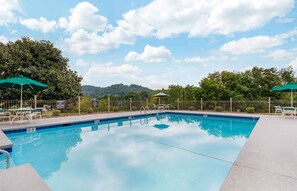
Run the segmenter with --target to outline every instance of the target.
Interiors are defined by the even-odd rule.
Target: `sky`
[[[291,66],[297,73],[297,14],[296,1],[292,0],[124,0],[92,0],[88,1],[68,0],[0,0],[0,42],[5,43],[16,40],[25,36],[35,40],[49,40],[58,48],[62,50],[63,56],[69,58],[69,67],[83,77],[82,84],[104,87],[117,83],[142,85],[154,89],[166,88],[172,84],[184,86],[188,84],[197,86],[202,78],[216,71],[244,71],[255,66],[266,68],[274,67],[278,69]]]

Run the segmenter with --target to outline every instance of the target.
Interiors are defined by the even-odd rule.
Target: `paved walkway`
[[[3,191],[50,191],[50,189],[42,179],[33,168],[31,165],[27,164],[19,166],[0,171],[0,190]]]
[[[134,111],[132,112],[122,112],[112,113],[92,114],[87,115],[71,116],[66,117],[46,118],[41,119],[43,120],[38,119],[34,119],[32,124],[28,122],[21,124],[16,121],[12,125],[8,122],[4,122],[0,123],[0,127],[3,131],[8,130],[14,130],[28,128],[55,125],[71,123],[81,122],[98,120],[103,119],[116,118],[123,117],[140,115],[144,115],[144,112],[140,113],[140,111]],[[166,112],[163,110],[161,111],[150,111],[150,113],[155,113]]]
[[[261,117],[253,131],[250,137],[241,151],[224,183],[221,188],[222,191],[238,191],[242,190],[249,191],[296,191],[297,189],[297,151],[296,153],[297,145],[297,119],[289,117],[261,116]]]

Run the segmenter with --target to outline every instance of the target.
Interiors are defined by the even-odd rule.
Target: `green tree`
[[[138,101],[140,100],[140,96],[138,92],[133,91],[129,91],[125,97],[126,100],[127,98],[127,100],[131,98],[133,99],[131,100]]]
[[[178,99],[182,99],[183,93],[183,87],[179,85],[170,85],[167,91],[163,91],[163,92],[168,94],[167,100],[171,102],[173,102],[177,100]]]
[[[33,40],[25,37],[19,40],[5,44],[0,43],[0,78],[3,79],[18,76],[25,76],[46,84],[50,87],[46,90],[38,92],[32,91],[24,91],[24,99],[33,98],[34,93],[38,95],[39,99],[69,99],[81,95],[81,85],[80,83],[82,79],[77,73],[69,68],[68,63],[68,59],[63,57],[61,51],[55,47],[51,42],[42,40],[40,41]],[[19,90],[7,89],[1,91],[1,99],[19,99]]]

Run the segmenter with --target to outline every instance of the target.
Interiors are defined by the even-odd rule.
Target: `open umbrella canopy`
[[[168,95],[162,92],[155,94],[154,97],[167,97]]]
[[[291,92],[291,107],[293,107],[293,92],[296,92],[297,90],[297,83],[293,82],[292,82],[285,84],[285,85],[274,88],[269,91],[274,92]]]
[[[35,89],[36,90],[42,90],[48,88],[48,85],[42,83],[31,79],[23,76],[19,76],[21,77],[16,77],[4,79],[0,80],[0,88],[11,88],[20,89],[21,91],[21,101],[20,106],[22,109],[22,91],[25,90],[31,89],[31,90]]]
[[[12,88],[25,90],[29,89],[42,90],[47,88],[48,87],[47,85],[37,81],[31,79],[23,76],[19,76],[21,77],[16,77],[4,79],[0,80],[0,88]]]
[[[297,90],[297,83],[293,82],[292,82],[285,84],[285,85],[274,88],[269,91],[273,92],[292,92],[290,91],[296,92]]]

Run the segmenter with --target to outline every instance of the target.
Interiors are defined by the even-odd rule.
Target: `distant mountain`
[[[130,86],[122,84],[116,84],[107,87],[101,88],[103,87],[97,87],[88,85],[84,85],[82,86],[83,94],[87,96],[96,97],[100,97],[109,94],[111,94],[119,96],[125,96],[128,92],[133,91],[138,92],[145,91],[150,92],[154,91],[148,88],[133,84],[130,85]]]

